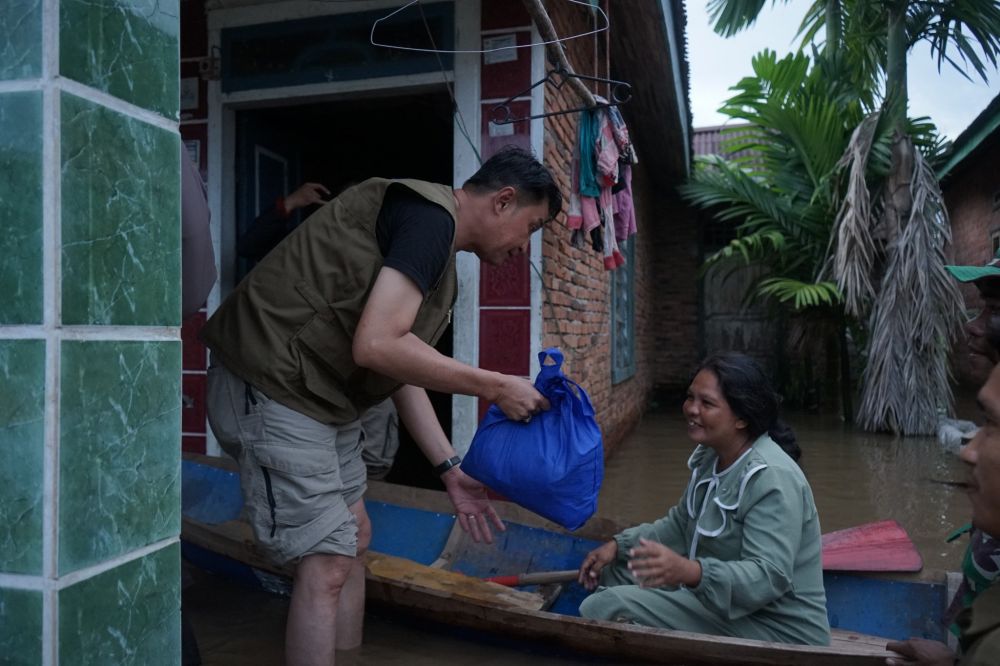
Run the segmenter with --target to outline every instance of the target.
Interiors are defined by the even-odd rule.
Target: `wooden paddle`
[[[525,585],[539,584],[561,583],[576,580],[578,576],[578,569],[568,570],[539,572],[488,577],[484,579],[486,581],[513,587]]]
[[[895,520],[884,520],[832,532],[822,535],[822,551],[823,569],[829,571],[914,572],[922,569],[922,559],[904,529]],[[562,570],[487,577],[483,580],[511,587],[526,585],[570,582],[577,579],[579,570]]]
[[[922,558],[904,529],[894,520],[885,520],[827,533],[822,536],[822,551],[823,569],[830,571],[909,572],[921,571],[922,567]]]

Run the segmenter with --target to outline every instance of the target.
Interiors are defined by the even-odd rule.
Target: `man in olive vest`
[[[563,200],[548,170],[526,151],[511,148],[493,155],[461,189],[419,181],[371,179],[349,188],[312,215],[255,266],[206,323],[202,334],[213,355],[208,377],[208,419],[221,446],[239,461],[245,506],[260,548],[277,561],[298,563],[286,630],[286,660],[290,666],[333,663],[335,652],[360,646],[364,604],[364,566],[361,558],[370,540],[371,527],[361,498],[366,488],[359,417],[366,409],[391,396],[405,425],[442,479],[463,528],[476,540],[492,541],[491,526],[504,529],[481,484],[466,476],[434,413],[425,389],[476,396],[498,405],[511,419],[526,420],[549,405],[528,380],[468,366],[438,353],[433,346],[448,325],[457,292],[456,251],[469,251],[494,266],[527,249],[531,234],[559,212]]]

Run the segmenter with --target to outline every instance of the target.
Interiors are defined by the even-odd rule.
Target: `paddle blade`
[[[895,520],[884,520],[832,532],[822,535],[822,561],[824,570],[855,571],[909,572],[921,571],[922,566],[922,558],[904,529]]]

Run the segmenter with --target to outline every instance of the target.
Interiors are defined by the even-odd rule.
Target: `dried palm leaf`
[[[857,422],[867,430],[892,432],[905,435],[934,434],[939,414],[951,412],[952,400],[948,354],[951,343],[960,332],[962,298],[955,283],[946,272],[944,249],[950,238],[947,215],[935,175],[917,150],[911,175],[913,207],[901,232],[889,245],[887,266],[871,317],[871,335],[867,365],[863,377],[862,399]]]
[[[845,302],[845,310],[853,316],[861,317],[875,293],[871,277],[876,255],[876,249],[871,233],[871,202],[866,176],[867,164],[880,114],[874,113],[865,118],[854,131],[844,155],[837,164],[838,168],[850,167],[847,190],[834,223],[835,232],[831,238],[836,238],[836,251],[834,261],[834,274]]]

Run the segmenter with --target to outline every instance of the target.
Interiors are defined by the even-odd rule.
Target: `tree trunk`
[[[888,24],[886,74],[886,93],[885,114],[893,131],[893,141],[891,166],[886,186],[884,216],[875,231],[875,236],[890,244],[898,236],[910,214],[912,203],[911,181],[914,167],[913,145],[906,133],[907,103],[907,42],[905,28],[906,11],[908,0],[900,0],[890,5]]]
[[[826,37],[826,42],[823,49],[828,53],[831,54],[838,53],[841,47],[842,35],[842,22],[841,0],[827,0],[825,11]]]
[[[887,34],[886,79],[886,111],[891,123],[892,129],[900,133],[905,132],[908,99],[907,84],[907,57],[906,12],[910,0],[897,0],[889,4]]]
[[[853,424],[854,420],[852,395],[853,389],[851,377],[849,347],[847,337],[847,319],[842,311],[837,319],[839,350],[840,372],[840,399],[843,421],[848,424]]]

